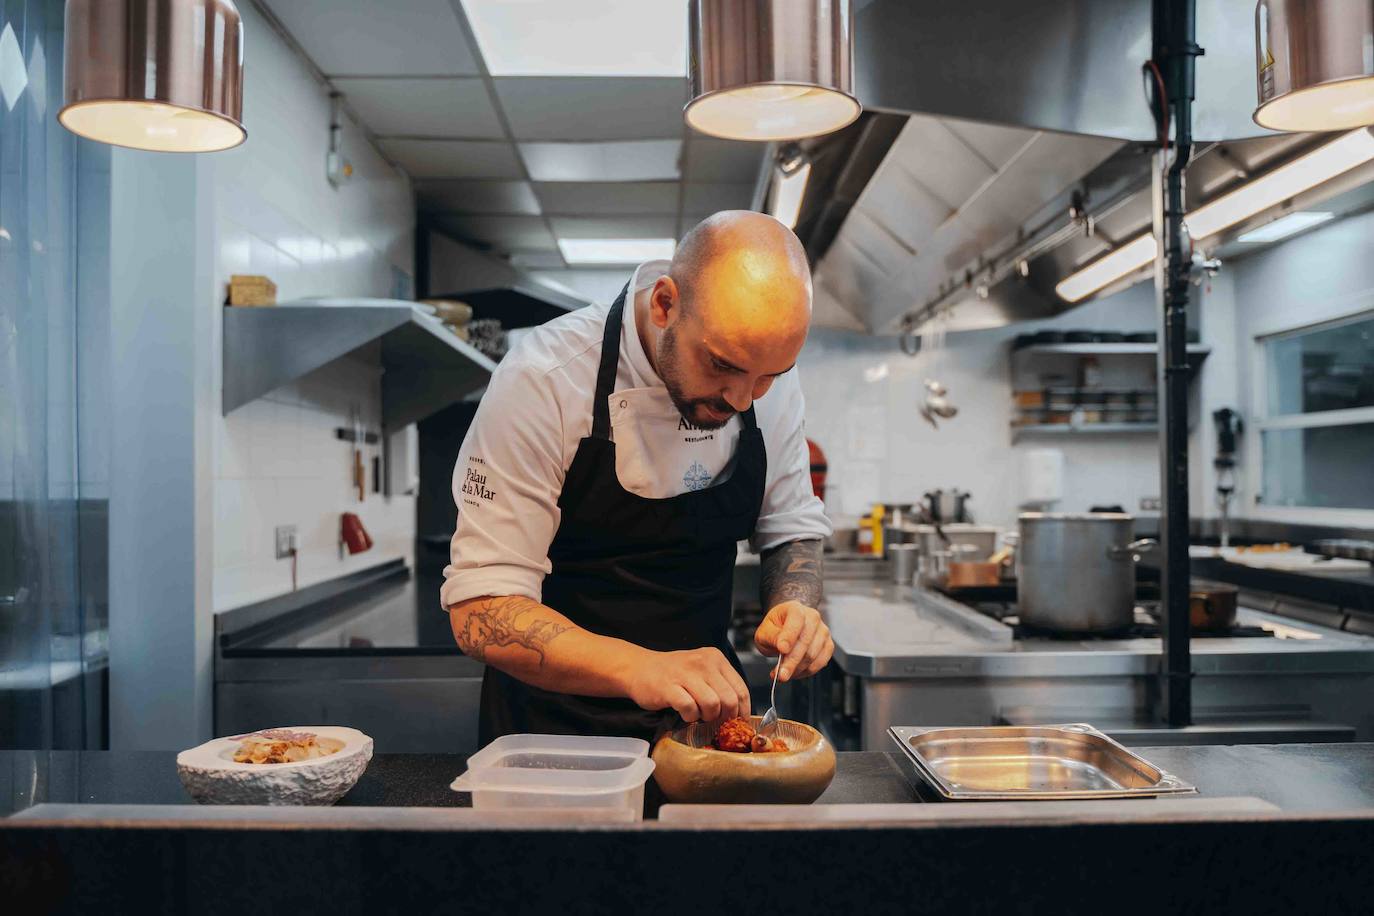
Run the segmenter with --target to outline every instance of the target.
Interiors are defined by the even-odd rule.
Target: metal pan
[[[887,731],[922,776],[940,796],[949,800],[1056,800],[1142,797],[1195,793],[1197,788],[1163,771],[1085,723],[1028,727],[1000,727],[932,728],[893,726]]]

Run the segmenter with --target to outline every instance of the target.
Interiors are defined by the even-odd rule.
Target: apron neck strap
[[[610,436],[609,398],[614,391],[619,359],[620,341],[623,324],[623,314],[629,287],[628,281],[607,314],[603,335],[601,357],[593,403],[593,417],[592,436],[608,440]]]

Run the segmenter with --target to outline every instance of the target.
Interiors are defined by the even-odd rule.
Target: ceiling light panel
[[[1236,241],[1248,244],[1256,244],[1274,242],[1329,221],[1336,215],[1330,212],[1300,211],[1288,214],[1263,226],[1240,235]]]
[[[463,0],[463,6],[489,71],[494,76],[687,76],[687,10],[682,0]]]
[[[520,143],[519,147],[531,177],[535,181],[560,182],[609,182],[675,180],[679,178],[681,140],[650,140],[602,143]]]
[[[620,264],[625,266],[651,260],[672,258],[675,248],[675,241],[670,238],[646,239],[582,239],[560,238],[557,242],[567,264],[604,265]]]

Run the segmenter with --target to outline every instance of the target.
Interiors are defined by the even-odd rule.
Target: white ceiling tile
[[[483,243],[502,250],[556,250],[556,243],[541,217],[531,216],[477,215],[455,214],[436,218],[436,225],[463,240]]]
[[[561,238],[667,238],[676,236],[676,217],[671,215],[655,216],[573,217],[553,217],[549,220],[556,235]]]
[[[686,156],[687,180],[697,182],[755,182],[759,173],[768,144],[702,138],[694,136],[689,139]]]
[[[726,183],[717,183],[703,184],[689,183],[685,185],[684,200],[684,208],[687,212],[698,213],[711,213],[723,210],[749,209],[752,202],[754,184]]]
[[[536,184],[535,189],[545,213],[569,215],[628,214],[662,214],[675,212],[678,205],[679,185],[673,182],[617,183],[595,182],[554,182]]]
[[[463,5],[489,70],[495,75],[686,76],[688,11],[683,0],[518,0],[463,0]]]
[[[678,178],[681,142],[676,140],[637,141],[598,143],[520,143],[519,147],[531,177],[534,181],[557,182],[580,182],[649,181]]]
[[[341,78],[332,81],[368,127],[378,136],[404,136],[487,139],[504,138],[504,130],[490,101],[484,81],[476,78],[435,79]]]
[[[474,75],[480,72],[467,36],[449,0],[389,0],[383,5],[374,0],[266,0],[267,6],[325,75]],[[252,13],[246,13],[249,27],[253,22]],[[255,40],[250,32],[247,41]]]
[[[603,77],[599,78],[512,78],[495,80],[496,91],[516,140],[606,140],[681,137],[685,131],[681,111],[687,97],[687,85],[684,79]]]
[[[414,178],[473,178],[518,179],[525,177],[513,147],[507,143],[478,141],[381,139],[379,143],[384,152],[404,168]]]
[[[416,183],[415,189],[421,208],[427,212],[454,211],[477,214],[514,214],[537,215],[542,211],[529,183],[521,181],[471,180],[427,180]]]

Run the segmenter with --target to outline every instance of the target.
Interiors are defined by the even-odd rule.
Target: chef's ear
[[[675,282],[669,275],[659,277],[652,289],[650,299],[650,319],[657,328],[664,329],[673,320],[681,317],[682,302],[679,290]]]

